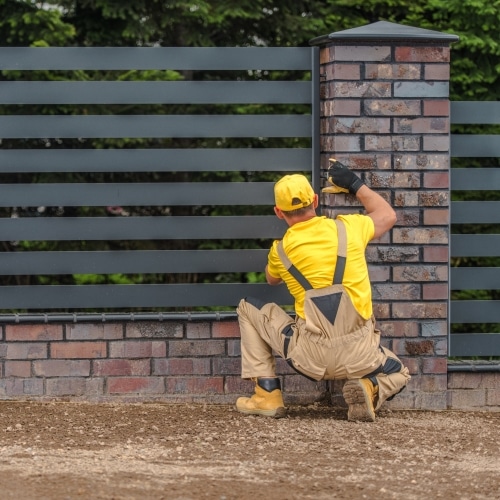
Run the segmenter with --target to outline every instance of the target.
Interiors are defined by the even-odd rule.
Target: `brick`
[[[325,80],[354,80],[358,81],[362,79],[361,78],[360,64],[349,64],[336,63],[326,66],[325,75]]]
[[[63,329],[62,325],[32,324],[34,325],[5,325],[5,339],[8,341],[40,341],[63,340]]]
[[[391,59],[391,47],[387,46],[362,45],[360,46],[345,45],[345,46],[340,45],[333,47],[333,56],[331,60],[338,61],[369,61],[376,62],[374,61],[386,62]]]
[[[423,151],[450,151],[450,140],[449,135],[435,136],[423,136]]]
[[[183,323],[171,321],[165,321],[137,322],[127,322],[125,325],[126,331],[125,336],[128,338],[182,338],[184,330]]]
[[[7,377],[16,377],[27,378],[31,376],[31,361],[5,361],[4,369],[2,376]]]
[[[343,118],[334,118],[330,119],[326,122],[328,126],[324,133],[344,133],[348,134],[385,133],[390,133],[390,118],[345,117]]]
[[[421,333],[423,337],[437,337],[446,336],[448,333],[448,326],[447,322],[443,321],[424,321],[421,325]]]
[[[489,406],[493,406],[500,407],[500,389],[487,389],[486,392],[486,404]]]
[[[212,325],[212,338],[240,338],[240,333],[239,324],[237,320],[232,321],[226,321],[214,322]]]
[[[435,189],[438,188],[450,188],[450,174],[447,170],[446,172],[425,172],[423,176],[424,181],[423,184],[425,188]]]
[[[424,76],[425,80],[443,80],[448,81],[450,78],[450,64],[424,64]]]
[[[210,322],[188,322],[186,325],[186,337],[189,339],[199,339],[210,338],[211,334],[210,327]]]
[[[448,281],[448,266],[430,265],[408,265],[406,266],[398,266],[393,268],[393,278],[395,282],[399,282],[408,281],[412,282],[419,281]]]
[[[85,395],[86,389],[86,382],[85,378],[77,377],[69,377],[65,378],[50,378],[46,380],[46,396],[81,396]]]
[[[447,303],[421,302],[406,302],[404,303],[395,303],[392,305],[393,317],[402,319],[407,318],[413,319],[417,318],[426,319],[433,318],[438,319],[447,317]]]
[[[389,304],[382,302],[384,303],[375,302],[373,305],[373,313],[376,318],[380,320],[380,319],[389,318],[390,316],[390,308]]]
[[[396,118],[393,120],[394,132],[399,133],[418,134],[425,133],[440,133],[447,134],[449,131],[449,119],[444,117],[434,117],[430,118]]]
[[[430,46],[422,47],[407,46],[409,47],[400,46],[395,48],[395,62],[427,62],[444,63],[450,61],[450,47],[434,47]]]
[[[439,374],[424,374],[412,377],[411,383],[413,389],[426,393],[443,392],[447,390],[447,376],[446,371]],[[435,359],[434,357],[429,359]]]
[[[421,297],[421,289],[420,285],[412,284],[401,284],[401,285],[390,283],[388,284],[372,284],[372,292],[373,300],[389,301],[402,300],[419,300]]]
[[[365,150],[370,151],[398,151],[402,150],[409,151],[416,151],[420,150],[420,137],[411,135],[407,136],[401,136],[393,135],[389,136],[365,135]]]
[[[164,341],[127,340],[123,341],[109,342],[109,358],[141,358],[162,357],[166,355],[166,345]]]
[[[283,391],[287,394],[291,392],[306,392],[308,393],[321,392],[325,390],[323,381],[315,382],[317,381],[312,381],[296,373],[292,375],[286,375],[283,379]]]
[[[441,228],[395,228],[392,232],[394,243],[409,244],[447,244],[449,240],[448,230]]]
[[[46,343],[11,343],[6,345],[4,358],[8,360],[13,359],[25,360],[28,359],[38,359],[47,358],[48,351],[48,347]]]
[[[236,375],[241,374],[241,360],[237,358],[223,358],[217,357],[212,362],[214,375]]]
[[[381,79],[404,80],[418,80],[421,76],[421,64],[379,64],[367,63],[365,66],[365,79]]]
[[[415,247],[395,246],[386,247],[370,245],[367,249],[367,257],[369,262],[380,262],[395,263],[415,261],[419,261],[419,249]]]
[[[71,358],[75,359],[96,358],[102,358],[106,357],[106,342],[85,342],[55,342],[51,344],[51,358]]]
[[[422,287],[422,296],[423,300],[446,300],[449,296],[449,292],[448,283],[443,284],[424,284]]]
[[[361,101],[358,99],[343,99],[339,100],[334,100],[322,101],[320,105],[321,107],[321,116],[359,116],[361,112]]]
[[[228,356],[240,356],[241,354],[241,342],[238,340],[228,340],[227,343],[227,352]]]
[[[224,394],[224,377],[176,377],[178,378],[169,377],[167,380],[167,393],[180,394]]]
[[[372,100],[368,99],[363,102],[363,108],[366,115],[371,116],[419,116],[421,113],[421,100],[382,99]]]
[[[390,277],[391,268],[387,266],[369,266],[369,275],[371,283],[380,282],[385,282],[389,281]]]
[[[448,81],[444,82],[420,81],[414,81],[410,82],[398,82],[394,84],[394,97],[399,98],[403,98],[407,97],[412,98],[441,98],[449,96],[449,85]]]
[[[423,116],[450,116],[450,103],[448,99],[444,100],[423,100]]]
[[[396,192],[394,199],[394,207],[416,207],[419,205],[418,192],[404,191],[402,192]]]
[[[43,385],[43,380],[30,378],[9,378],[0,380],[0,396],[11,398],[30,396],[40,396],[44,394]]]
[[[372,172],[367,175],[369,181],[369,185],[372,189],[381,188],[419,188],[421,185],[419,173],[409,172]]]
[[[393,337],[391,338],[399,337],[417,337],[419,334],[419,325],[417,322],[407,321],[377,321],[377,328],[380,329],[382,337]]]
[[[116,339],[123,338],[123,325],[119,324],[98,324],[78,323],[76,324],[66,326],[66,339],[71,340],[85,340],[108,339]]]
[[[482,373],[464,372],[453,372],[449,373],[448,386],[449,389],[476,389],[480,388],[482,380]]]
[[[88,377],[90,374],[90,360],[58,360],[50,359],[48,360],[38,360],[33,363],[33,371],[36,376],[43,377],[67,377],[71,376],[76,377]]]
[[[391,169],[391,155],[386,153],[381,154],[377,153],[347,154],[348,155],[336,152],[332,152],[327,154],[323,154],[321,157],[322,168],[326,171],[329,166],[328,158],[334,157],[352,170],[387,170]]]
[[[410,375],[414,376],[420,373],[420,360],[419,358],[409,357],[405,357],[401,356],[399,358],[403,365],[407,368],[408,368]]]
[[[422,372],[428,374],[447,374],[447,358],[442,358],[435,357],[431,358],[423,358],[422,363]],[[447,377],[446,380],[445,385],[442,389],[447,389]]]
[[[477,390],[448,390],[448,406],[452,409],[471,409],[473,408],[484,407],[486,403],[486,389],[479,389]]]
[[[421,218],[421,212],[416,209],[410,209],[406,210],[397,210],[397,217],[396,226],[410,227],[411,226],[418,226],[422,223],[420,222]]]
[[[423,250],[424,262],[448,262],[449,256],[449,251],[448,246],[435,246],[431,247],[424,247]]]
[[[327,84],[327,94],[328,98],[340,98],[344,97],[349,98],[372,98],[391,97],[392,85],[388,82],[368,82],[364,81],[350,82],[334,82]]]
[[[438,209],[434,210],[430,209],[424,211],[423,216],[423,221],[424,225],[428,226],[443,225],[447,226],[450,220],[450,213],[449,209]]]
[[[169,357],[181,357],[185,356],[189,357],[204,356],[217,356],[225,354],[225,344],[224,340],[201,340],[197,341],[169,341]]]
[[[441,410],[445,410],[448,408],[448,404],[447,391],[442,391],[440,392],[434,391],[428,393],[422,392],[418,394],[416,398],[415,407],[422,410],[428,410],[432,411]]]
[[[326,150],[338,152],[357,152],[361,151],[360,137],[356,135],[356,136],[341,135],[339,136],[329,136],[323,137],[323,140]]]
[[[394,163],[395,169],[408,170],[448,170],[450,166],[449,157],[447,154],[412,154],[402,153],[394,155]]]
[[[227,376],[226,378],[225,376],[224,391],[225,394],[229,394],[250,395],[253,393],[255,385],[253,381],[240,379],[242,377]]]
[[[445,207],[449,206],[449,191],[423,191],[418,193],[419,201],[419,205],[423,207]]]
[[[105,360],[97,360],[93,362],[92,371],[94,376],[147,376],[151,374],[151,367],[149,359],[107,359]]]
[[[107,381],[107,388],[106,392],[109,394],[165,394],[165,382],[163,377],[110,377]]]
[[[153,375],[170,375],[174,376],[185,375],[211,375],[211,362],[209,358],[170,358],[168,359],[155,359],[153,362]]]

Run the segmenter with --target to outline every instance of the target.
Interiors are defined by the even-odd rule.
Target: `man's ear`
[[[274,209],[274,211],[276,215],[279,219],[284,219],[284,215],[282,211],[279,208],[275,206]]]
[[[318,207],[319,203],[319,198],[318,194],[316,194],[314,195],[313,206],[315,210]]]

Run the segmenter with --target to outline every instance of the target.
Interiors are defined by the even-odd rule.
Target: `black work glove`
[[[343,192],[355,195],[359,189],[364,183],[356,174],[352,172],[344,165],[338,161],[332,158],[329,159],[330,165],[327,175],[327,181],[333,186],[329,186],[322,189],[322,192],[331,193],[338,193]]]

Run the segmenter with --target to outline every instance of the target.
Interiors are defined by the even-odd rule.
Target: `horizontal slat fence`
[[[173,308],[234,307],[243,296],[254,294],[285,305],[292,302],[286,289],[242,281],[242,274],[262,272],[266,262],[268,240],[281,237],[287,227],[272,214],[274,180],[286,173],[303,172],[310,176],[317,191],[319,187],[318,115],[319,111],[318,48],[0,48],[0,109],[0,176],[4,179],[0,185],[0,241],[3,247],[0,262],[0,320],[38,311],[106,311],[116,317],[115,311],[152,311],[161,315]],[[108,279],[109,275],[148,275],[147,283],[121,284]],[[72,276],[105,276],[91,284],[73,284]],[[59,284],[53,284],[52,276],[62,276]],[[152,74],[151,81],[145,80],[142,71]],[[119,208],[116,217],[108,207]],[[238,239],[241,249],[229,243]]]
[[[489,262],[500,256],[500,236],[498,229],[500,222],[500,199],[486,200],[481,199],[500,192],[500,169],[496,160],[500,155],[500,134],[478,133],[477,128],[472,132],[466,128],[463,133],[451,135],[451,158],[471,158],[471,166],[451,169],[451,186],[452,192],[462,191],[468,194],[475,191],[481,193],[480,200],[451,201],[451,216],[452,232],[450,246],[451,267],[450,272],[450,287],[452,292],[461,291],[481,290],[492,294],[492,300],[469,300],[462,298],[450,301],[450,357],[500,356],[500,334],[477,331],[477,325],[490,325],[497,326],[500,322],[500,300],[493,300],[500,288],[500,266],[483,265],[479,266],[470,264],[470,258],[481,258],[483,262]],[[500,102],[451,102],[451,125],[484,126],[500,125]],[[454,326],[460,327],[462,331],[454,334]]]

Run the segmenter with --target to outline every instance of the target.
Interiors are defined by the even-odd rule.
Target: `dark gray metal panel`
[[[290,296],[285,286],[274,287],[264,284],[175,284],[171,285],[90,285],[68,286],[61,285],[47,286],[6,286],[0,287],[0,303],[3,310],[24,308],[33,309],[54,309],[113,308],[170,307],[225,306],[236,306],[243,297],[250,296],[255,296],[267,302],[272,301],[282,305],[293,304],[293,300]]]
[[[494,101],[459,101],[450,103],[450,118],[451,124],[500,124],[500,102]]]
[[[145,172],[165,171],[188,172],[217,171],[259,171],[294,172],[311,170],[311,148],[261,148],[201,149],[107,149],[103,150],[85,149],[40,149],[18,150],[0,150],[0,172],[8,173],[33,172]]]
[[[500,190],[500,168],[455,168],[451,170],[451,190]]]
[[[274,216],[228,216],[214,217],[208,216],[152,217],[116,217],[74,218],[70,217],[50,218],[39,217],[31,218],[8,218],[0,219],[0,241],[11,241],[96,240],[107,240],[192,239],[228,239],[281,238],[286,229],[286,223]]]
[[[159,47],[155,48],[147,47],[133,48],[129,47],[69,48],[27,48],[23,47],[15,48],[0,48],[0,69],[29,70],[120,70],[140,69],[205,70],[247,70],[251,69],[272,70],[311,70],[312,49],[308,48],[261,47],[213,48],[209,47],[199,48],[172,47],[167,48]]]
[[[469,300],[453,301],[450,302],[450,319],[451,323],[500,323],[500,301],[496,300]]]
[[[500,235],[496,234],[457,234],[451,235],[450,244],[450,253],[451,257],[496,257],[500,256]]]
[[[108,274],[120,273],[125,274],[156,273],[220,273],[243,272],[263,272],[267,261],[268,249],[256,249],[250,250],[238,249],[232,250],[126,251],[68,251],[0,252],[0,275],[7,275]]]
[[[223,81],[213,82],[183,81],[167,82],[147,81],[141,82],[119,81],[80,81],[68,82],[18,81],[12,82],[4,81],[0,86],[0,104],[137,104],[198,104],[265,103],[272,104],[295,103],[311,103],[311,83],[307,81],[277,81],[267,82]]]
[[[25,115],[21,116],[0,116],[0,138],[22,139],[37,138],[146,138],[189,138],[198,137],[202,138],[221,137],[306,137],[311,136],[311,117],[307,115],[124,115],[40,116]]]
[[[313,97],[312,110],[312,135],[311,139],[312,143],[312,155],[311,159],[312,171],[311,179],[314,190],[319,196],[321,188],[321,134],[320,125],[321,121],[320,76],[320,63],[319,48],[314,46],[315,50],[313,56],[314,60],[311,83]]]
[[[450,289],[455,290],[495,290],[500,289],[500,268],[489,267],[459,268],[452,268],[450,270]]]
[[[473,135],[451,134],[450,138],[451,142],[450,149],[450,153],[451,157],[484,157],[500,157],[500,135]]]
[[[479,224],[496,223],[500,223],[500,201],[483,202],[467,201],[460,202],[452,202],[450,211],[452,224],[456,224],[475,223]]]
[[[500,334],[494,334],[490,333],[482,334],[477,333],[475,334],[450,334],[450,351],[449,355],[454,357],[467,356],[500,356]]]
[[[228,182],[222,183],[214,182],[210,183],[192,182],[190,183],[109,183],[81,184],[77,183],[55,184],[0,184],[0,206],[6,207],[21,206],[142,206],[243,205],[274,205],[273,183],[262,182],[234,183]]]

